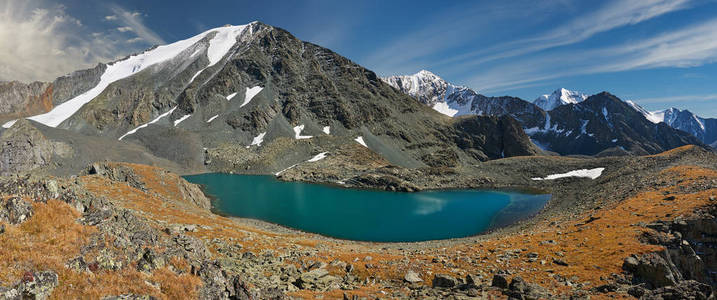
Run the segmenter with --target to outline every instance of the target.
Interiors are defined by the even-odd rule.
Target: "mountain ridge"
[[[502,97],[485,97],[465,87],[461,92],[438,97],[430,94],[435,89],[422,89],[414,85],[422,82],[414,77],[425,75],[427,71],[415,74],[401,77],[390,77],[383,79],[400,91],[424,91],[421,97],[445,99],[432,105],[434,109],[449,116],[470,115],[509,115],[519,121],[533,142],[543,150],[556,152],[562,155],[578,154],[587,155],[616,155],[632,153],[640,155],[657,153],[687,144],[703,145],[699,139],[693,139],[675,130],[663,128],[659,125],[650,123],[646,114],[632,102],[626,101],[627,105],[606,102],[602,107],[596,108],[584,102],[592,96],[609,99],[619,99],[606,92],[589,96],[562,88],[555,90],[552,94],[539,97],[531,103],[519,98],[506,96]],[[625,120],[619,116],[622,124],[629,123],[641,129],[635,130],[625,126],[616,126],[607,121],[608,115],[614,113],[623,116],[627,115],[636,120]],[[432,82],[444,82],[443,85],[451,85],[428,71],[432,76]],[[601,134],[602,140],[595,139],[595,133],[586,131],[588,127]],[[406,82],[411,82],[410,88],[400,85]],[[611,110],[604,111],[609,103]],[[664,136],[656,135],[652,132],[658,132]],[[445,111],[460,113],[452,114]]]
[[[530,144],[528,137],[509,119],[487,116],[468,116],[470,124],[444,116],[385,84],[374,73],[323,47],[299,40],[285,30],[257,22],[213,29],[185,40],[153,48],[107,65],[96,86],[54,107],[50,112],[27,119],[88,136],[119,139],[142,146],[152,155],[184,166],[189,173],[216,170],[269,174],[306,162],[317,153],[338,151],[346,144],[356,144],[356,140],[364,141],[364,151],[376,152],[394,165],[413,168],[444,166],[457,167],[506,156],[538,154],[542,151]],[[490,129],[497,126],[503,128],[496,133]],[[213,151],[220,148],[233,151]]]

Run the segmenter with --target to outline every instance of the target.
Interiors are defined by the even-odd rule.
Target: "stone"
[[[502,274],[495,274],[492,279],[491,286],[500,288],[504,289],[508,288],[508,281],[506,277]]]
[[[624,259],[623,268],[623,269],[628,270],[633,270],[638,266],[639,262],[635,257],[631,256]]]
[[[664,198],[664,200],[671,201],[675,200],[676,198],[675,196],[671,195],[672,196],[668,196]]]
[[[5,226],[4,224],[0,224],[0,234],[6,233],[5,232]]]
[[[553,263],[557,265],[564,266],[568,266],[569,264],[563,260],[561,259],[553,259]]]
[[[435,288],[450,288],[455,287],[458,283],[457,279],[449,275],[443,274],[436,274],[432,282],[432,286]]]
[[[515,276],[511,281],[508,288],[513,291],[521,292],[521,293],[525,291],[527,289],[527,285],[525,281],[520,277],[519,276]]]
[[[49,180],[45,183],[45,187],[47,190],[52,196],[52,197],[57,198],[59,195],[59,188],[56,180]]]
[[[413,283],[418,283],[423,281],[419,276],[419,274],[411,270],[412,271],[409,271],[405,274],[404,279],[406,282]]]

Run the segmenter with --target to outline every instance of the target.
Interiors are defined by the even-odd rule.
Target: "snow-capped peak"
[[[559,106],[569,104],[573,104],[578,103],[585,100],[588,96],[579,92],[569,90],[562,88],[555,90],[551,95],[542,95],[533,101],[533,103],[541,108],[546,111],[549,111]]]
[[[445,102],[447,95],[458,89],[465,89],[465,87],[457,86],[449,83],[430,71],[424,70],[420,70],[420,71],[412,75],[393,76],[382,78],[383,81],[404,93],[405,93],[416,98],[423,103],[432,106],[438,102]]]

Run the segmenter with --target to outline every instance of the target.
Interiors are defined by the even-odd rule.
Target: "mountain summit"
[[[634,108],[652,122],[657,123],[663,122],[672,127],[691,134],[699,139],[704,143],[713,147],[717,146],[717,119],[713,118],[703,118],[687,110],[681,110],[673,107],[668,109],[657,111],[648,111],[629,99],[627,103]]]
[[[62,100],[52,99],[55,104],[47,113],[28,117],[31,122],[15,128],[13,120],[3,125],[14,136],[22,137],[24,128],[35,126],[49,145],[71,145],[65,157],[56,157],[49,153],[38,163],[57,166],[60,171],[73,172],[87,164],[88,153],[102,153],[110,150],[84,148],[89,142],[76,142],[80,135],[84,139],[112,139],[105,145],[130,144],[151,155],[153,163],[193,173],[211,171],[276,174],[307,163],[319,153],[328,153],[327,160],[341,160],[340,176],[336,175],[333,180],[344,180],[366,172],[367,168],[387,165],[411,168],[454,167],[502,157],[533,155],[542,152],[532,145],[516,120],[494,116],[471,116],[459,119],[449,119],[384,83],[374,73],[325,48],[299,40],[284,30],[257,22],[244,25],[215,28],[181,41],[156,47],[108,64],[94,72],[75,72],[70,77],[88,74],[82,81],[92,84],[78,85],[72,96]],[[456,89],[428,72],[419,72],[416,81],[421,82],[406,90],[443,92],[442,97]],[[137,156],[125,157],[118,153],[112,159],[123,161],[135,161]],[[13,155],[23,155],[24,151],[12,151]]]
[[[559,106],[569,104],[575,104],[585,100],[588,96],[584,94],[574,91],[572,91],[562,88],[555,90],[551,95],[542,95],[533,101],[533,103],[541,108],[546,111],[550,111]]]

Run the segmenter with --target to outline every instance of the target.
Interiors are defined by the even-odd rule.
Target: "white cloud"
[[[132,31],[134,30],[130,27],[126,26],[122,27],[118,27],[117,30],[121,32],[127,32]]]
[[[55,4],[54,0],[37,0],[33,1],[17,0],[0,0],[0,52],[0,80],[15,80],[24,82],[37,81],[50,81],[62,75],[81,69],[94,67],[98,62],[108,62],[149,47],[149,45],[127,37],[126,34],[113,29],[88,28],[77,18],[68,14],[64,6]],[[121,23],[116,25],[132,28],[136,32],[143,27],[143,35],[137,35],[144,40],[162,41],[142,24],[137,13],[127,13],[129,20],[128,25]],[[104,18],[108,21],[121,22],[121,17],[111,18],[119,15],[115,13]]]
[[[136,43],[142,41],[143,39],[139,37],[134,37],[136,38],[129,39],[128,38],[127,43]]]

